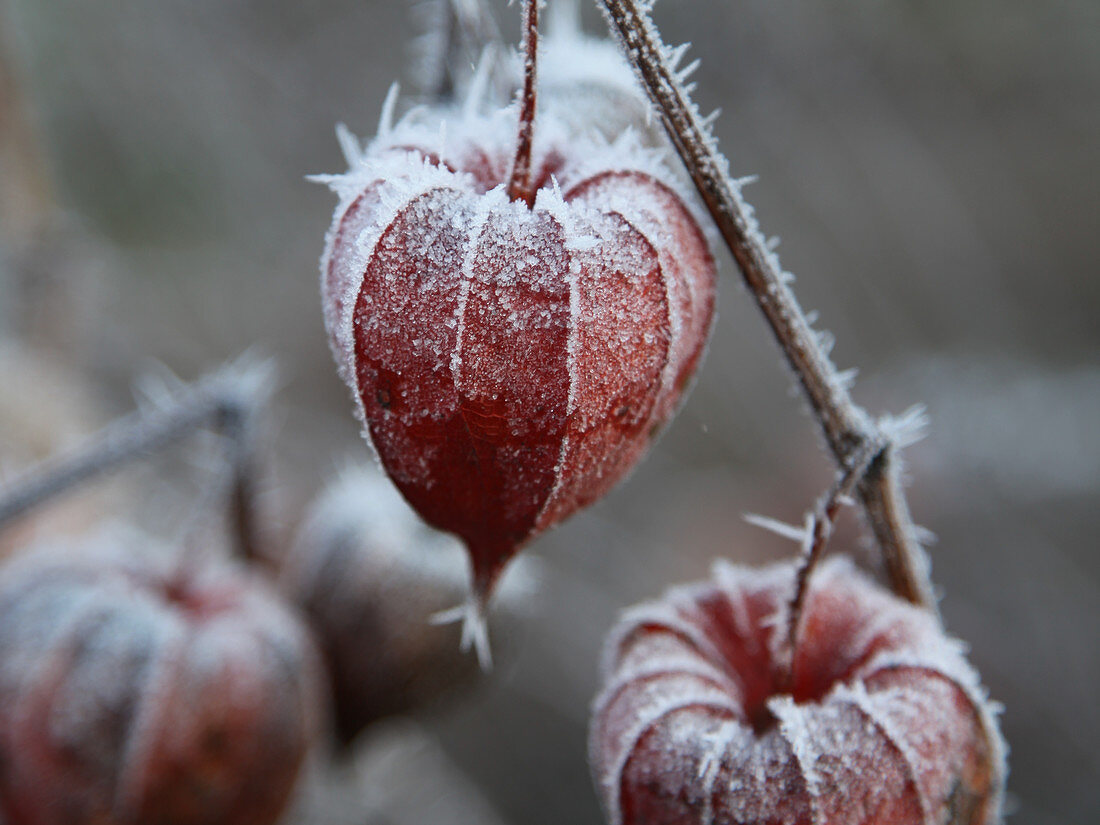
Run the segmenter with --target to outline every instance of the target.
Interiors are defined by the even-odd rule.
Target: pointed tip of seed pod
[[[492,660],[487,621],[487,602],[481,595],[475,592],[464,602],[456,607],[441,611],[432,615],[429,620],[432,625],[441,625],[462,621],[460,648],[464,652],[473,649],[483,672],[489,672],[492,668]]]

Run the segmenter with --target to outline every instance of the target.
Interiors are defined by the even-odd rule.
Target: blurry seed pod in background
[[[480,678],[476,657],[460,648],[458,626],[431,624],[431,617],[466,600],[469,574],[465,553],[459,540],[425,526],[378,469],[358,467],[344,470],[307,510],[295,542],[280,567],[279,582],[284,592],[301,607],[312,624],[329,669],[337,737],[346,746],[370,723],[388,716],[425,710]],[[505,660],[533,584],[530,564],[519,563],[505,578],[489,623],[496,660]]]
[[[324,706],[320,662],[306,627],[257,576],[212,556],[182,555],[148,537],[117,528],[74,542],[32,548],[0,566],[0,809],[9,825],[48,825],[90,821],[121,825],[155,822],[173,825],[267,825],[276,821],[289,801],[302,765],[317,740]]]

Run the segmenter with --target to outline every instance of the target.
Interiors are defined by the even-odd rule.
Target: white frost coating
[[[714,654],[718,653],[699,628],[686,621],[671,607],[660,602],[653,602],[637,606],[624,611],[605,648],[605,671],[609,669],[613,659],[617,659],[619,655],[618,649],[622,643],[640,628],[650,624],[656,624],[685,639],[699,651]]]
[[[684,203],[690,207],[696,200],[680,186],[678,180],[667,163],[668,153],[664,148],[653,148],[644,144],[636,130],[628,128],[610,141],[599,134],[571,139],[578,149],[572,153],[574,159],[561,173],[562,186],[567,190],[578,182],[599,174],[609,172],[642,172],[664,183],[675,191]],[[694,212],[698,224],[702,227],[701,213]]]
[[[900,754],[915,787],[920,788],[920,758],[909,745],[907,738],[902,731],[898,730],[891,719],[882,713],[862,682],[855,682],[850,685],[838,685],[833,689],[830,700],[849,703],[861,711]],[[921,792],[917,796],[924,821],[928,825],[935,825],[927,801]]]
[[[581,297],[579,284],[580,266],[579,257],[571,247],[569,241],[577,235],[578,210],[565,203],[557,179],[553,178],[553,186],[549,189],[543,189],[536,193],[535,210],[546,214],[560,226],[567,241],[565,251],[568,257],[565,278],[568,291],[569,311],[566,366],[568,378],[566,416],[572,415],[576,410],[576,387],[578,380],[579,325],[581,318]],[[572,444],[572,440],[568,431],[562,440],[553,473],[554,483],[536,518],[536,523],[541,522],[544,516],[556,502],[565,482],[563,469]]]
[[[996,715],[1001,712],[1001,705],[991,701],[986,690],[982,685],[978,674],[964,657],[964,644],[958,640],[947,638],[946,643],[929,653],[923,650],[919,653],[894,653],[887,651],[875,656],[863,671],[868,673],[895,668],[931,669],[943,675],[963,692],[973,710],[980,720],[991,755],[991,761],[996,767],[997,775],[1002,777],[1007,774],[1007,745],[995,720]]]
[[[450,367],[456,388],[461,388],[462,362],[462,347],[464,339],[466,308],[471,287],[476,276],[474,265],[487,222],[493,213],[508,206],[509,202],[503,183],[478,199],[468,237],[469,241],[463,255],[463,261],[461,269],[461,281],[457,301],[456,319],[457,323],[455,346],[450,359]]]
[[[705,755],[699,767],[698,779],[701,783],[704,805],[700,818],[700,825],[712,825],[714,821],[713,801],[715,785],[717,781],[723,755],[732,750],[734,741],[745,736],[746,726],[737,722],[726,722],[721,725],[718,730],[709,736],[704,743]]]
[[[727,708],[733,715],[740,716],[735,698],[739,699],[740,686],[719,669],[708,663],[700,661],[700,657],[680,653],[655,657],[653,662],[637,663],[633,667],[621,668],[592,703],[596,713],[600,712],[627,687],[637,681],[652,681],[664,678],[688,677],[697,679],[710,684],[717,690],[735,692],[739,695],[729,699]]]
[[[719,118],[722,112],[721,108],[716,108],[709,114],[703,117],[701,121],[701,124],[706,131],[710,132],[714,124]]]
[[[823,790],[821,777],[817,770],[818,755],[808,726],[810,722],[809,714],[792,700],[790,696],[782,695],[770,697],[767,701],[767,707],[778,721],[780,734],[790,747],[806,785],[811,807],[812,821],[817,825],[823,825],[820,798]]]
[[[637,459],[658,423],[668,418],[664,401],[678,396],[687,372],[672,369],[700,351],[712,303],[713,263],[673,194],[667,169],[635,137],[627,136],[597,153],[607,164],[591,173],[634,172],[643,182],[640,198],[619,198],[623,216],[611,214],[599,203],[565,202],[555,178],[579,185],[592,161],[573,131],[557,117],[541,119],[532,163],[540,182],[533,210],[509,200],[503,182],[514,153],[517,107],[499,116],[472,118],[440,108],[407,115],[368,145],[362,160],[344,175],[324,179],[340,197],[336,221],[327,241],[322,276],[327,328],[342,376],[353,390],[357,415],[366,424],[371,402],[362,400],[354,353],[356,337],[370,336],[373,359],[386,359],[401,347],[387,351],[381,316],[361,311],[373,296],[363,291],[363,271],[381,256],[382,235],[397,221],[406,226],[445,287],[456,317],[443,319],[455,347],[435,345],[436,373],[462,397],[476,388],[500,402],[499,392],[510,392],[508,367],[493,363],[494,351],[466,325],[477,298],[478,321],[536,334],[552,329],[554,346],[564,343],[567,375],[555,374],[568,415],[582,411],[566,424],[569,433],[550,445],[559,458],[552,477],[544,467],[517,469],[517,489],[542,472],[553,488],[541,502],[531,495],[540,530],[599,495]],[[386,457],[403,487],[440,484],[429,445],[416,444],[407,420],[421,414],[417,406],[383,436],[374,419],[369,424],[386,443]],[[428,194],[441,201],[461,203],[462,225],[439,227],[417,198]],[[665,209],[680,228],[675,234],[653,220],[653,238],[629,224],[629,213],[642,209],[655,216]],[[508,288],[551,260],[556,264],[529,282],[534,298],[528,310]],[[534,242],[532,227],[557,219],[566,241]],[[681,252],[693,263],[675,275],[662,265],[661,250],[676,235],[675,249],[665,251],[665,261]],[[604,265],[590,291],[576,289],[585,263]],[[672,301],[670,282],[686,275],[699,282],[679,287],[680,294],[692,291],[694,300]],[[416,332],[406,342],[419,359],[426,339]],[[487,351],[480,364],[469,364],[475,340]],[[524,420],[509,413],[513,438],[523,435]],[[432,243],[447,229],[446,262]],[[575,390],[581,374],[593,376],[589,394]],[[370,269],[372,277],[396,278],[400,269]],[[616,288],[631,295],[631,301],[614,301]],[[661,394],[657,401],[644,394],[655,385]],[[404,255],[400,247],[388,248],[387,254]],[[580,326],[588,325],[587,338],[579,338]],[[557,271],[564,252],[567,271]],[[619,179],[608,177],[610,194]],[[694,319],[681,321],[677,308]]]
[[[692,45],[689,41],[675,46],[665,44],[662,49],[663,56],[670,68],[674,70],[678,68],[684,57]]]
[[[137,810],[141,803],[141,790],[146,784],[146,776],[153,760],[148,756],[164,737],[164,731],[157,728],[165,721],[163,712],[164,706],[171,706],[170,699],[174,685],[180,681],[180,657],[186,638],[182,625],[170,625],[164,628],[168,638],[161,640],[145,688],[141,692],[141,700],[129,729],[122,760],[123,769],[120,771],[116,795],[116,804],[122,812]]]
[[[801,546],[807,542],[807,524],[797,525],[790,524],[771,517],[746,512],[743,516],[744,521],[752,525],[768,531],[783,538],[796,542]]]
[[[681,69],[676,70],[674,74],[678,82],[683,83],[698,69],[701,64],[701,59],[695,59],[689,64]],[[706,130],[704,126],[704,133]]]
[[[42,622],[46,617],[25,616],[18,612],[6,615],[6,619],[12,626],[9,630],[44,630],[42,634],[13,649],[7,645],[0,663],[0,684],[8,696],[18,696],[18,700],[10,712],[8,727],[12,729],[24,726],[37,699],[33,691],[24,689],[26,685],[40,684],[68,662],[69,647],[59,642],[77,631],[85,619],[102,611],[104,604],[98,593],[79,593],[71,596],[62,616],[55,616],[52,621]],[[20,575],[9,569],[7,579],[23,587],[27,583]],[[0,737],[7,735],[8,731],[0,729]],[[44,650],[50,650],[52,655],[41,655]],[[6,598],[8,594],[0,594],[0,598]]]
[[[382,107],[378,127],[378,133],[379,137],[386,137],[393,131],[395,110],[399,93],[399,83],[393,82],[389,88]]]
[[[338,122],[335,128],[337,140],[344,158],[349,168],[356,166],[362,161],[362,148],[357,138],[344,123]]]
[[[560,88],[573,89],[577,86],[598,85],[614,88],[644,104],[644,93],[637,83],[631,69],[614,43],[608,40],[590,37],[576,32],[553,31],[541,40],[539,54],[540,92],[553,94]]]
[[[272,595],[231,565],[187,554],[134,531],[110,525],[76,542],[40,545],[6,564],[0,590],[0,693],[0,734],[6,747],[25,748],[27,734],[48,739],[50,748],[72,750],[75,759],[100,756],[86,781],[107,782],[112,796],[102,798],[117,817],[130,821],[148,789],[146,778],[166,748],[179,744],[191,713],[204,713],[205,702],[184,705],[171,699],[184,683],[206,689],[204,674],[185,667],[179,653],[206,635],[250,635],[251,642],[266,639],[290,643],[299,665],[316,665],[301,661],[308,643],[300,626]],[[178,586],[202,602],[211,597],[217,610],[195,622],[189,611],[167,595]],[[106,724],[126,731],[126,738],[102,760],[105,743],[98,738]],[[35,765],[16,761],[7,781],[35,782]],[[254,643],[233,643],[234,663],[249,662]],[[44,776],[46,793],[56,792],[66,777],[62,774]],[[106,717],[132,701],[130,719]],[[311,717],[316,696],[303,694],[303,710]],[[12,682],[10,668],[19,666],[20,680]],[[303,666],[303,681],[315,673]],[[254,700],[247,707],[264,706]]]
[[[836,383],[847,391],[851,390],[855,383],[859,372],[858,368],[852,367],[837,372],[835,377]]]
[[[731,711],[731,705],[717,690],[705,696],[674,696],[658,694],[643,710],[625,735],[621,737],[619,753],[613,767],[603,780],[603,784],[610,793],[608,799],[612,806],[609,812],[612,825],[622,825],[621,804],[613,783],[618,783],[635,748],[647,732],[672,713],[692,707],[704,707],[709,705],[716,711],[724,713]]]
[[[367,156],[346,174],[314,178],[325,182],[340,198],[334,222],[328,233],[321,261],[321,288],[325,325],[341,377],[352,387],[355,374],[352,351],[355,306],[364,274],[379,239],[402,211],[417,198],[435,189],[463,189],[469,185],[467,176],[430,162],[415,152],[398,150]],[[340,269],[344,282],[330,285],[340,294],[330,294],[329,266],[345,215],[358,198],[368,190],[376,190],[379,203],[355,240],[353,259]],[[366,421],[357,393],[353,393],[360,420]]]
[[[757,568],[749,568],[734,564],[725,559],[716,559],[712,565],[712,575],[723,589],[733,594],[756,591],[766,591],[793,581],[790,568],[780,564]],[[835,557],[828,560],[828,565],[837,564],[840,557]]]
[[[471,594],[470,598],[456,607],[441,611],[430,617],[430,622],[438,626],[462,621],[460,649],[464,652],[474,648],[481,668],[485,673],[492,669],[492,661],[486,614],[485,602],[475,594]]]
[[[911,407],[899,415],[895,416],[884,416],[879,419],[879,427],[897,448],[902,449],[920,441],[926,436],[929,424],[926,408],[919,404]]]

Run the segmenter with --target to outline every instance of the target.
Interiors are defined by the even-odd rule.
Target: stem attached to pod
[[[524,0],[523,52],[525,56],[524,69],[524,83],[522,92],[516,153],[507,191],[509,198],[514,201],[523,201],[529,208],[533,208],[536,192],[531,180],[531,161],[533,132],[536,109],[536,59],[538,44],[538,13],[539,0]]]
[[[838,514],[872,464],[881,458],[886,443],[871,442],[854,459],[850,467],[838,476],[834,484],[817,502],[812,512],[808,515],[803,542],[802,555],[797,565],[794,588],[787,606],[785,636],[779,659],[778,688],[781,693],[790,692],[794,678],[793,669],[811,575],[823,557]]]

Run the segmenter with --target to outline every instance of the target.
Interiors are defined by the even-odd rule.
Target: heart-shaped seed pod
[[[378,137],[345,175],[326,179],[341,198],[322,261],[322,296],[331,347],[384,468],[413,507],[431,524],[460,535],[472,556],[476,594],[483,602],[505,562],[532,537],[600,497],[633,466],[678,404],[703,350],[713,311],[715,264],[699,226],[655,158],[628,135],[610,145],[585,141],[547,115],[540,120],[540,149],[531,160],[532,205],[510,199],[506,185],[514,151],[514,112],[500,118],[466,118],[441,128],[413,118]]]
[[[1005,772],[1004,745],[988,701],[958,643],[945,637],[935,617],[874,585],[841,559],[820,567],[812,581],[794,659],[790,692],[778,693],[779,651],[785,633],[783,613],[794,586],[795,566],[783,564],[760,570],[717,564],[712,581],[672,589],[661,600],[631,609],[609,639],[604,667],[605,686],[594,706],[590,735],[590,763],[609,821],[614,825],[813,823],[821,825],[989,825],[999,821]]]
[[[316,740],[322,697],[319,659],[301,622],[256,578],[223,562],[200,562],[182,567],[147,539],[111,533],[81,545],[29,551],[0,567],[0,816],[7,825],[67,825],[93,822],[108,825],[270,825],[283,812],[306,754]]]
[[[377,469],[358,468],[346,470],[311,504],[290,552],[281,564],[279,585],[302,608],[314,630],[328,667],[332,689],[336,731],[343,745],[351,742],[365,726],[383,717],[418,711],[433,706],[470,684],[478,669],[473,660],[459,651],[454,628],[431,623],[432,616],[460,601],[467,584],[467,563],[458,540],[428,528],[407,505],[390,482]],[[507,608],[523,587],[511,574],[502,586],[503,607]],[[508,619],[508,611],[496,619]]]

